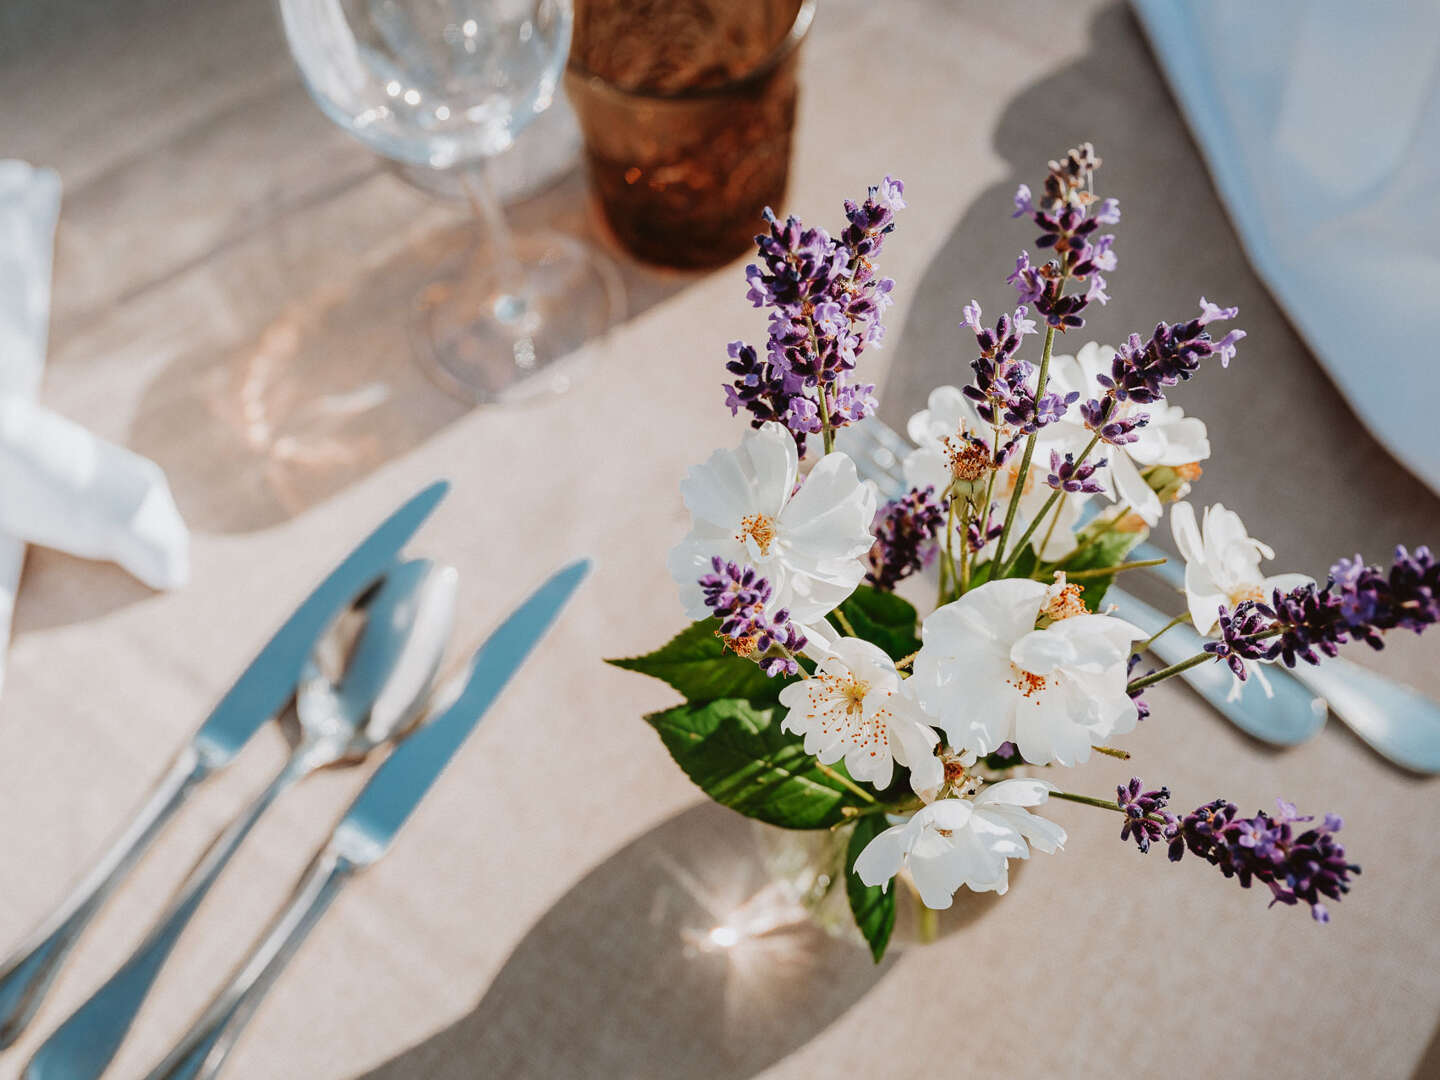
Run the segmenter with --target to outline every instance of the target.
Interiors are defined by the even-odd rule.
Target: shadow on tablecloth
[[[709,802],[688,810],[634,841],[583,878],[529,930],[472,1013],[361,1078],[365,1080],[470,1080],[474,1077],[570,1080],[625,1077],[629,1080],[742,1080],[757,1074],[813,1038],[864,996],[887,973],[892,959],[877,967],[859,945],[830,938],[806,921],[724,950],[707,951],[699,944],[718,922],[768,883],[758,858],[751,822],[729,810]]]
[[[163,466],[181,511],[191,528],[208,533],[244,533],[272,527],[333,496],[391,460],[409,452],[472,411],[473,407],[444,393],[414,360],[415,350],[427,348],[419,334],[414,304],[427,285],[473,258],[479,229],[472,221],[437,231],[398,251],[359,252],[349,273],[336,279],[314,280],[311,263],[286,251],[313,243],[302,222],[273,224],[256,252],[243,245],[213,268],[218,292],[235,295],[234,309],[265,312],[262,322],[247,327],[227,353],[180,356],[147,387],[130,431],[130,446]],[[577,170],[542,193],[506,209],[516,231],[549,230],[595,245],[614,262],[626,296],[622,321],[636,316],[697,280],[697,276],[642,266],[607,244],[587,207],[583,177]],[[603,344],[592,352],[593,367],[607,362]],[[578,381],[595,374],[584,365],[567,375]]]
[[[1133,329],[1147,335],[1158,320],[1175,321],[1195,314],[1199,296],[1241,308],[1237,323],[1250,333],[1231,368],[1208,370],[1173,395],[1178,403],[1207,421],[1214,453],[1193,498],[1202,504],[1220,498],[1275,548],[1284,567],[1321,576],[1337,557],[1360,551],[1370,560],[1386,559],[1394,543],[1418,544],[1440,538],[1440,501],[1387,454],[1360,424],[1251,270],[1147,45],[1129,10],[1118,4],[1095,17],[1086,53],[1025,90],[1010,103],[993,135],[995,149],[1013,171],[981,196],[956,223],[919,282],[899,281],[897,288],[915,293],[881,403],[885,420],[899,429],[936,384],[966,382],[974,347],[970,332],[960,327],[962,304],[978,297],[989,321],[1014,304],[1014,292],[1004,281],[1021,249],[1036,253],[1034,225],[1009,217],[1018,182],[1039,190],[1047,161],[1081,141],[1092,141],[1105,162],[1097,175],[1097,192],[1118,197],[1124,218],[1116,228],[1119,268],[1109,277],[1111,303],[1087,310],[1087,325],[1056,347],[1070,353],[1090,339],[1115,344]],[[1168,527],[1156,539],[1168,545]]]

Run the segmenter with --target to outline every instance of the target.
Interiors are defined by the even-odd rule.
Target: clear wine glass
[[[509,148],[527,124],[552,104],[563,71],[573,24],[572,0],[278,0],[285,34],[309,92],[327,116],[378,153],[409,165],[457,172],[485,231],[485,242],[467,267],[431,282],[416,302],[419,350],[433,373],[450,391],[477,401],[506,400],[568,385],[568,376],[552,365],[610,326],[623,298],[614,269],[587,245],[555,233],[511,234],[490,173],[493,160]]]

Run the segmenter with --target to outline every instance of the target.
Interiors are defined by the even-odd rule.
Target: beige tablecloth
[[[1322,1077],[1420,1076],[1440,1008],[1440,919],[1435,898],[1437,787],[1389,769],[1336,722],[1306,746],[1279,754],[1247,740],[1179,686],[1158,689],[1129,763],[1096,761],[1072,785],[1101,793],[1133,771],[1197,803],[1222,792],[1251,810],[1281,792],[1305,809],[1338,811],[1363,876],[1327,928],[1223,881],[1198,862],[1174,866],[1119,844],[1115,819],[1074,805],[1054,809],[1073,837],[1063,855],[1035,858],[1009,894],[933,949],[898,953],[877,969],[850,947],[826,941],[735,959],[687,954],[685,939],[756,883],[748,823],[701,802],[639,715],[671,701],[667,688],[598,663],[653,646],[683,623],[662,559],[685,525],[675,486],[685,466],[741,435],[719,394],[724,343],[764,334],[736,269],[694,280],[628,270],[632,311],[569,394],[523,408],[463,411],[413,373],[405,331],[408,300],[449,250],[462,212],[417,194],[325,121],[299,88],[266,0],[206,5],[65,3],[16,6],[0,39],[0,151],[58,168],[65,180],[47,404],[160,460],[195,531],[194,582],[178,595],[151,595],[113,569],[34,551],[20,597],[10,681],[0,712],[0,943],[16,940],[49,908],[146,792],[173,752],[305,589],[400,498],[440,475],[456,489],[413,548],[456,564],[463,578],[460,642],[471,643],[548,568],[579,552],[598,556],[599,572],[409,825],[391,855],[341,898],[265,1003],[233,1057],[230,1075],[270,1079],[503,1077],[732,1078],[1116,1075]],[[1438,503],[1363,434],[1248,270],[1130,16],[1092,1],[1017,6],[835,0],[822,6],[808,55],[790,207],[821,223],[886,171],[905,178],[910,204],[884,258],[898,285],[885,351],[866,356],[895,422],[939,379],[963,380],[969,353],[958,310],[972,295],[996,310],[1013,253],[1033,239],[1008,217],[1009,192],[1075,140],[1092,138],[1107,161],[1101,177],[1125,208],[1111,305],[1091,322],[1103,338],[1189,312],[1199,294],[1240,305],[1251,336],[1229,373],[1210,373],[1182,400],[1209,421],[1217,452],[1198,495],[1235,507],[1290,567],[1320,572],[1335,555],[1440,537]],[[225,976],[363,779],[361,769],[310,780],[267,814],[181,944],[112,1073],[141,1076]],[[28,1036],[0,1060],[6,1076],[120,959],[206,841],[282,760],[282,737],[268,728],[185,812],[93,927]],[[1359,657],[1440,695],[1434,638]],[[516,215],[583,229],[579,183],[572,179]]]

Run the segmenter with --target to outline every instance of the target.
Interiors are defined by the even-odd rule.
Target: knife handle
[[[132,822],[48,918],[17,946],[0,967],[0,1050],[11,1045],[30,1022],[63,963],[86,926],[191,792],[212,770],[192,744],[182,751]]]
[[[214,841],[140,945],[103,985],[44,1041],[22,1072],[22,1080],[98,1080],[118,1050],[176,942],[227,863],[274,799],[312,768],[303,751],[296,754],[261,793]]]
[[[257,1006],[337,894],[358,866],[339,852],[328,846],[306,871],[289,902],[230,982],[215,998],[167,1057],[147,1075],[146,1080],[205,1080],[218,1074],[225,1060]]]

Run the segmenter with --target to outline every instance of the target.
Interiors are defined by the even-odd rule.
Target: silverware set
[[[1318,667],[1300,664],[1293,669],[1268,664],[1264,681],[1254,678],[1238,684],[1224,664],[1201,664],[1180,676],[1220,714],[1253,737],[1278,746],[1293,746],[1318,734],[1331,712],[1382,757],[1414,773],[1440,774],[1440,705],[1414,690],[1339,656]],[[853,458],[861,478],[873,481],[886,498],[905,494],[901,463],[913,447],[905,438],[874,417],[840,430],[835,445]],[[1113,585],[1105,595],[1120,616],[1153,635],[1169,623],[1170,617]],[[1177,625],[1148,647],[1165,664],[1178,662],[1199,652],[1204,640],[1189,626]],[[1134,550],[1134,559],[1167,559],[1149,571],[1183,594],[1185,571],[1156,546],[1145,541]]]
[[[87,924],[198,784],[230,763],[268,719],[277,718],[295,732],[293,752],[273,779],[213,842],[128,959],[46,1039],[19,1075],[26,1080],[90,1080],[101,1077],[123,1041],[175,943],[232,856],[268,807],[292,785],[321,769],[358,763],[393,746],[302,877],[290,901],[169,1055],[149,1073],[149,1080],[186,1080],[215,1076],[260,1000],[343,885],[386,853],[396,833],[557,616],[590,569],[588,561],[575,562],[553,575],[495,630],[461,674],[431,693],[454,623],[458,575],[427,560],[400,560],[400,551],[443,498],[448,486],[437,482],[404,504],[319,585],[262,650],[188,743],[137,816],[66,899],[0,966],[0,1049],[11,1045],[28,1024]]]

